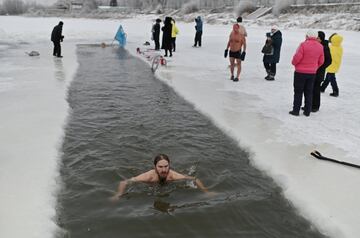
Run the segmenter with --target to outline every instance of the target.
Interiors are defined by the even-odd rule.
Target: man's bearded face
[[[158,175],[160,180],[166,180],[167,177],[170,169],[169,162],[166,160],[162,160],[158,161],[158,162],[155,167],[155,170]]]

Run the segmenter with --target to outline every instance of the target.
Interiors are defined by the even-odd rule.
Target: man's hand
[[[117,192],[116,194],[108,199],[112,202],[116,202],[120,199],[121,195],[120,196]]]

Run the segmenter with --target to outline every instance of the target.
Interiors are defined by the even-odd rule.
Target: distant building
[[[71,12],[73,10],[78,10],[82,9],[83,5],[83,1],[80,0],[76,1],[72,0],[71,2],[70,0],[70,8]]]

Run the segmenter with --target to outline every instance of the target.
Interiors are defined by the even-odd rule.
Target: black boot
[[[275,80],[275,77],[274,79],[275,74],[271,73],[270,73],[268,78],[266,78],[266,80],[271,81]]]

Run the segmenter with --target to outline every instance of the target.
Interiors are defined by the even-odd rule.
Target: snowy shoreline
[[[292,97],[292,75],[293,69],[289,61],[297,46],[304,38],[305,30],[283,30],[284,42],[277,80],[273,82],[265,82],[260,50],[268,27],[248,27],[248,50],[240,82],[236,84],[228,80],[228,60],[222,56],[229,30],[229,25],[205,25],[202,48],[192,48],[194,30],[193,23],[178,22],[180,33],[177,40],[177,51],[169,61],[169,66],[160,68],[155,74],[166,83],[239,143],[239,146],[248,148],[252,155],[252,163],[257,167],[273,177],[284,190],[285,197],[289,199],[303,216],[309,219],[324,233],[332,237],[355,238],[360,234],[360,204],[358,206],[360,175],[357,170],[313,159],[308,154],[315,148],[329,156],[359,163],[360,143],[358,120],[360,99],[352,97],[360,90],[360,82],[355,78],[359,69],[355,63],[359,56],[359,47],[356,43],[360,33],[354,32],[338,31],[344,38],[344,61],[339,74],[340,97],[336,99],[329,97],[328,92],[322,95],[322,107],[319,112],[308,117],[291,118],[287,112],[291,109]],[[2,139],[1,158],[7,158],[0,161],[2,170],[15,171],[20,168],[24,171],[34,171],[43,159],[51,159],[48,172],[36,174],[37,180],[26,173],[21,175],[21,180],[28,182],[29,189],[39,187],[41,191],[37,193],[28,190],[27,202],[23,201],[22,187],[15,184],[10,188],[11,182],[17,180],[17,176],[7,173],[7,177],[1,176],[0,183],[8,197],[2,197],[0,225],[10,229],[0,229],[0,236],[9,237],[50,237],[53,231],[47,223],[53,223],[48,214],[54,214],[55,208],[52,202],[52,193],[58,189],[52,186],[56,178],[58,158],[54,153],[57,148],[67,113],[66,92],[66,84],[60,82],[60,91],[54,96],[51,92],[55,90],[44,82],[53,82],[57,75],[53,73],[55,65],[49,52],[52,46],[49,40],[49,32],[60,19],[49,18],[0,17],[1,43],[8,43],[25,50],[40,48],[40,59],[45,60],[44,69],[39,69],[41,84],[40,92],[50,90],[43,100],[56,99],[59,106],[54,113],[55,117],[50,119],[48,124],[40,125],[41,131],[33,132],[31,120],[22,121],[23,134],[33,139],[29,145],[27,141],[20,141],[16,144],[18,148],[25,147],[31,151],[19,150],[17,155],[3,152],[15,149],[6,136],[18,137],[20,133],[7,131]],[[75,45],[79,43],[111,43],[120,22],[124,27],[129,39],[127,50],[137,56],[136,47],[143,47],[142,42],[149,41],[152,16],[144,16],[139,19],[115,20],[63,19],[65,40],[63,44],[64,55],[62,71],[70,81],[76,69]],[[22,78],[28,87],[24,88],[28,94],[40,89],[26,80],[21,71],[14,70],[17,60],[7,61],[8,67],[0,69],[0,77],[8,74],[15,79]],[[9,108],[6,121],[2,116],[2,125],[17,126],[16,119],[12,125],[12,120],[23,116],[22,111],[14,112]],[[9,104],[20,95],[10,87],[5,96],[1,97],[3,105]],[[36,113],[47,115],[53,111],[41,107],[26,116],[35,119]],[[32,71],[38,67],[37,63],[26,58],[30,63],[18,65]],[[40,157],[35,153],[38,147],[46,147],[46,153]],[[36,98],[28,97],[29,102],[39,104]],[[17,217],[22,217],[24,225],[20,226]],[[13,211],[18,204],[22,204],[22,209]],[[5,219],[4,213],[9,216],[15,219]],[[23,163],[22,158],[28,158],[28,163]],[[57,129],[49,133],[49,127]],[[46,135],[51,136],[52,140],[48,141]],[[21,107],[27,105],[19,101]],[[333,31],[326,31],[328,36]],[[17,160],[18,164],[9,162]],[[13,229],[18,232],[14,236]]]

